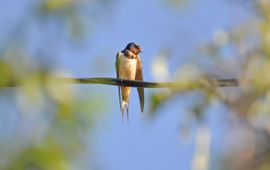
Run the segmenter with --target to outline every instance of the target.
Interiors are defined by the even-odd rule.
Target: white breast
[[[123,79],[134,80],[136,75],[136,70],[137,60],[135,59],[129,59],[124,56],[123,53],[119,53],[118,57],[119,63],[119,75],[120,79]]]

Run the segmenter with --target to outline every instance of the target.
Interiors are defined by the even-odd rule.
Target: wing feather
[[[137,56],[137,62],[136,73],[135,80],[138,80],[143,81],[142,65],[142,64],[141,60],[139,56]],[[138,87],[137,89],[139,97],[140,102],[141,112],[143,112],[144,108],[144,88],[142,87]]]
[[[118,57],[120,53],[119,51],[116,56],[116,63],[115,61],[116,73],[117,79],[119,79],[119,61]],[[121,109],[122,100],[121,95],[121,88],[122,87],[118,86],[118,93],[119,101],[120,111]]]

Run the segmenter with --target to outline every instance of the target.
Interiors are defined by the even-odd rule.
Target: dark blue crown
[[[129,43],[128,43],[125,49],[130,50],[132,48],[136,48],[138,46],[133,42]]]

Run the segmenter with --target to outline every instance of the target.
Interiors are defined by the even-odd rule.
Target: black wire
[[[60,80],[58,81],[63,81],[72,83],[81,84],[101,84],[119,86],[139,87],[150,88],[176,88],[180,86],[181,84],[181,82],[152,82],[144,81],[128,80],[124,80],[113,78],[101,78],[97,77],[95,78],[56,78]],[[217,80],[208,80],[210,84],[212,84],[216,86],[223,87],[239,86],[239,83],[237,79],[219,79]],[[193,83],[196,84],[196,82]]]
[[[184,86],[185,87],[200,87],[201,84],[202,86],[202,82],[198,81],[188,82],[184,82],[184,83],[180,81],[178,83],[177,81],[173,82],[153,82],[145,81],[127,80],[123,80],[115,78],[108,78],[104,77],[104,78],[99,77],[89,78],[82,78],[62,77],[49,77],[49,79],[53,82],[61,83],[66,84],[101,84],[105,85],[122,86],[136,87],[153,88],[180,88]],[[207,80],[210,85],[221,87],[227,87],[238,86],[240,85],[237,79],[219,79],[213,80]],[[15,81],[9,81],[11,82],[4,85],[0,85],[0,87],[18,87],[21,85]],[[36,85],[46,85],[46,80],[42,82]]]

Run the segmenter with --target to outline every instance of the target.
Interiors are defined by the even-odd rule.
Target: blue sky
[[[82,42],[72,44],[66,42],[66,32],[49,26],[43,32],[49,31],[52,37],[58,36],[60,38],[51,43],[49,38],[40,35],[40,24],[31,26],[29,48],[31,52],[40,47],[36,44],[46,41],[50,50],[49,54],[55,61],[54,65],[60,70],[64,70],[77,77],[115,77],[114,66],[115,54],[124,48],[128,42],[135,42],[141,45],[143,52],[141,56],[143,63],[145,81],[155,81],[151,69],[151,65],[162,48],[168,48],[172,51],[169,63],[171,75],[180,66],[189,60],[188,56],[193,53],[200,44],[212,40],[213,34],[216,30],[232,28],[250,19],[250,14],[237,4],[230,4],[222,0],[192,0],[182,7],[173,7],[162,1],[129,0],[116,2],[108,8],[99,9],[96,21],[86,17],[90,32],[84,37]],[[138,98],[135,90],[132,90],[130,106],[130,122],[122,124],[118,103],[117,89],[111,86],[95,85],[76,85],[76,89],[81,93],[91,94],[91,92],[100,91],[108,97],[105,102],[108,107],[106,113],[102,115],[89,135],[89,155],[94,153],[96,164],[89,160],[89,166],[99,166],[107,170],[162,169],[190,169],[194,150],[194,137],[196,130],[200,123],[193,121],[186,123],[190,118],[188,114],[187,103],[184,96],[180,96],[175,100],[168,102],[157,111],[157,117],[149,120],[147,113],[140,114]],[[7,1],[0,8],[0,31],[4,32],[13,27],[16,22],[28,9],[28,4],[21,0],[15,2]],[[219,146],[224,132],[226,132],[220,122],[223,117],[228,111],[217,103],[209,113],[206,120],[213,134],[211,149],[213,153],[218,153],[221,148]],[[180,138],[180,127],[186,124],[191,127],[190,135],[186,138]],[[146,88],[146,112],[150,103],[149,95],[156,90]],[[4,39],[8,35],[0,35],[0,39]],[[45,54],[47,48],[43,46],[43,51]],[[211,169],[215,169],[214,164]]]

